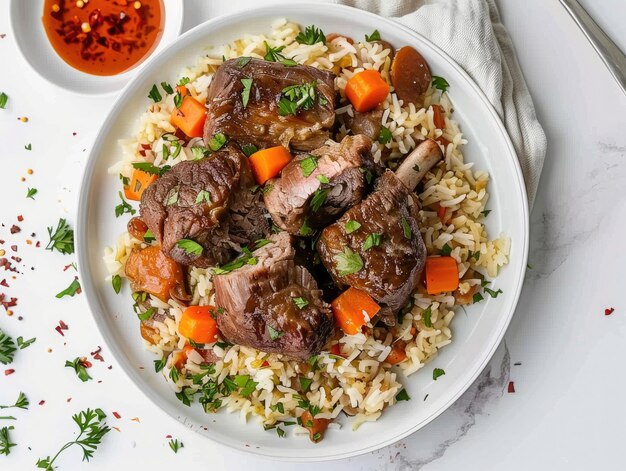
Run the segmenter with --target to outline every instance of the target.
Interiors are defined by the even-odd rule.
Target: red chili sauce
[[[133,68],[149,55],[156,46],[163,32],[164,8],[161,0],[45,0],[42,20],[49,40],[57,53],[66,63],[83,72],[95,75],[106,76],[119,74]]]

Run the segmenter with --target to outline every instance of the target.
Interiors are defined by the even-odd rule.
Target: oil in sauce
[[[42,20],[48,39],[59,56],[71,66],[83,72],[94,75],[107,76],[114,75],[127,71],[142,62],[155,48],[162,34],[165,14],[162,0],[45,0]]]

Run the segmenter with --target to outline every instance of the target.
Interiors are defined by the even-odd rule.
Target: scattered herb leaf
[[[295,297],[297,298],[292,298],[293,303],[299,308],[297,309],[304,309],[310,303],[305,298],[299,297]]]
[[[381,234],[377,233],[370,233],[366,238],[364,242],[362,247],[365,252],[375,246],[379,246],[381,241]]]
[[[276,330],[271,326],[268,324],[267,326],[270,339],[273,341],[277,340],[285,334],[285,332]]]
[[[326,45],[326,38],[322,30],[313,25],[306,27],[304,31],[299,33],[296,37],[296,41],[300,44],[312,45],[321,42]]]
[[[83,360],[77,356],[73,361],[66,360],[65,367],[73,368],[77,376],[82,382],[85,382],[92,379],[87,371],[87,370],[83,364]]]
[[[445,375],[445,371],[444,370],[439,368],[435,368],[433,371],[433,380],[436,380],[441,376]]]
[[[361,227],[361,225],[358,221],[349,219],[344,226],[346,234],[350,234],[357,230]]]
[[[299,164],[302,171],[303,176],[306,177],[310,176],[317,167],[318,157],[312,154],[308,154],[305,158],[299,161]]]
[[[339,276],[346,276],[355,273],[359,271],[363,268],[363,261],[359,254],[353,251],[349,247],[345,247],[343,253],[338,254],[333,257],[334,261],[335,259],[336,266]]]
[[[120,198],[122,202],[118,205],[115,208],[115,213],[116,217],[119,217],[126,213],[133,215],[137,212],[136,211],[124,198],[121,191],[119,192],[118,193]]]
[[[76,277],[67,288],[56,295],[56,298],[63,298],[64,296],[68,296],[72,297],[76,295],[79,291],[81,288],[81,286],[78,279]]]
[[[74,253],[74,231],[70,228],[65,219],[60,218],[56,229],[53,234],[53,227],[49,227],[47,228],[50,239],[46,249],[51,251],[55,249],[63,254],[70,254]]]
[[[203,247],[195,241],[188,239],[181,239],[175,244],[180,248],[184,250],[187,254],[201,256],[203,251]]]
[[[153,84],[148,96],[151,99],[156,103],[160,102],[162,99],[162,97],[156,85],[157,84]]]
[[[432,86],[437,89],[441,90],[442,92],[446,92],[449,86],[449,84],[443,77],[437,76],[432,76]]]
[[[117,274],[112,277],[112,286],[116,294],[120,294],[122,280],[120,275]]]
[[[411,400],[410,399],[410,397],[407,392],[406,389],[403,389],[395,396],[396,402],[405,401]]]
[[[243,107],[244,109],[247,107],[249,100],[253,79],[249,78],[242,78],[241,81],[244,87],[241,93]]]

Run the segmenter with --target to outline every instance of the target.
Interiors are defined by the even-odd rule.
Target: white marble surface
[[[623,469],[626,458],[624,443],[626,416],[623,392],[626,388],[623,360],[626,356],[626,304],[623,297],[626,256],[620,245],[626,225],[626,96],[618,89],[587,42],[555,0],[499,0],[501,11],[511,34],[550,145],[531,222],[531,266],[516,314],[499,350],[481,377],[451,409],[425,428],[400,443],[365,456],[322,465],[332,469],[424,469],[428,471],[466,469]],[[73,221],[78,183],[87,149],[108,109],[112,99],[80,97],[56,89],[41,81],[20,58],[9,34],[0,41],[0,89],[10,95],[9,109],[0,111],[0,223],[0,238],[17,242],[28,272],[8,280],[12,287],[0,291],[20,298],[13,317],[0,313],[0,326],[15,336],[38,337],[34,345],[16,355],[13,376],[0,375],[0,405],[12,401],[19,390],[28,393],[31,409],[14,413],[18,418],[12,436],[18,444],[9,457],[0,457],[0,470],[32,469],[37,459],[52,453],[74,433],[70,415],[89,405],[120,413],[122,419],[108,418],[120,431],[112,431],[86,470],[127,469],[130,463],[139,463],[146,469],[198,468],[280,470],[294,467],[222,449],[191,432],[150,405],[115,365],[104,348],[105,363],[96,362],[91,374],[100,381],[80,384],[62,367],[65,360],[94,350],[101,342],[82,298],[55,300],[53,296],[71,281],[73,274],[62,269],[71,259],[24,244],[31,232],[46,241],[45,228],[64,216]],[[622,0],[585,0],[586,5],[626,51],[626,3]],[[245,8],[253,1],[184,0],[187,7],[186,28],[219,14]],[[60,469],[82,469],[78,450],[69,450],[58,462]],[[8,33],[8,0],[0,1],[0,33]],[[176,455],[167,447],[167,433],[183,441],[186,446]],[[21,213],[23,233],[10,237],[7,229]],[[63,338],[53,330],[61,318],[70,326]],[[28,186],[40,189],[35,201],[24,199]],[[505,392],[509,380],[515,381],[516,394]],[[613,316],[604,316],[605,307],[615,307]],[[320,465],[299,465],[299,469],[317,469]],[[19,116],[29,116],[28,124],[17,121]],[[31,152],[23,147],[32,142]]]

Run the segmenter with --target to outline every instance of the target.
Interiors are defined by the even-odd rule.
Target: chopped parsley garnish
[[[407,389],[402,389],[395,397],[396,402],[405,401],[407,401],[411,399],[406,390]]]
[[[282,90],[282,96],[279,102],[279,113],[281,116],[294,115],[300,110],[309,110],[313,108],[315,101],[316,94],[315,89],[315,82],[316,81],[299,85],[293,85],[286,87]]]
[[[1,92],[0,95],[0,108],[5,109],[8,101],[8,95],[7,95],[3,92]]]
[[[452,247],[447,243],[442,247],[441,252],[441,254],[445,256],[449,256],[450,255],[452,251]]]
[[[304,177],[310,176],[317,167],[318,156],[312,154],[308,154],[305,158],[299,161],[299,164],[302,171]]]
[[[374,176],[372,172],[368,169],[361,167],[360,166],[359,170],[365,177],[367,183],[370,184],[372,183]]]
[[[112,278],[112,286],[116,294],[120,294],[122,280],[120,276],[120,275],[115,274]]]
[[[247,264],[251,265],[255,265],[257,262],[257,258],[252,256],[252,254],[250,250],[246,248],[243,249],[243,254],[234,260],[224,265],[215,267],[213,268],[212,273],[215,275],[220,275],[225,274],[242,267]]]
[[[390,142],[392,140],[393,136],[390,130],[382,125],[378,138],[378,142],[382,144],[386,144]]]
[[[253,58],[246,56],[238,58],[237,63],[237,65],[241,68],[245,67],[251,60]]]
[[[15,428],[12,426],[8,426],[0,428],[0,455],[9,455],[12,447],[16,446],[16,444],[12,442],[9,435],[9,431]],[[1,100],[3,94],[6,97],[3,93],[0,97]],[[0,106],[2,109],[5,106]],[[0,105],[2,105],[1,101]]]
[[[18,408],[23,409],[28,409],[29,402],[26,396],[23,392],[20,392],[17,399],[13,405],[0,405],[0,409]]]
[[[195,146],[191,148],[193,160],[198,160],[203,158],[207,156],[210,152],[207,148],[200,146]]]
[[[323,184],[328,184],[329,182],[329,178],[324,175],[318,175],[317,177],[318,181],[319,181]]]
[[[476,303],[481,301],[485,299],[484,298],[482,294],[477,292],[473,296],[473,300],[472,298],[473,303]]]
[[[119,192],[118,193],[120,198],[122,202],[118,205],[115,208],[115,213],[116,217],[119,217],[126,213],[133,215],[136,213],[136,210],[125,200],[121,191]]]
[[[20,350],[22,350],[28,347],[33,344],[36,340],[36,338],[34,337],[30,339],[26,340],[22,339],[24,338],[20,336],[17,339],[17,344]]]
[[[56,295],[56,298],[62,298],[66,296],[74,297],[73,296],[80,292],[81,286],[77,278],[75,278],[69,286],[64,290],[60,292]]]
[[[359,229],[361,225],[358,221],[354,220],[348,220],[345,224],[344,226],[346,234],[350,234],[355,231]]]
[[[253,79],[249,78],[243,78],[242,77],[241,82],[243,85],[243,89],[241,93],[243,107],[244,109],[247,107],[249,100]]]
[[[148,244],[149,244],[155,241],[156,239],[154,233],[149,229],[144,233],[143,238],[144,242]]]
[[[9,335],[0,330],[0,363],[4,364],[8,364],[12,363],[14,357],[14,353],[17,349],[13,340]]]
[[[374,32],[370,35],[365,34],[365,40],[368,42],[380,41],[382,39],[378,30],[374,30]]]
[[[214,152],[219,150],[226,144],[227,140],[227,136],[220,132],[218,133],[217,133],[210,139],[208,143],[208,147]]]
[[[183,95],[179,92],[181,91],[177,91],[173,98],[174,104],[177,109],[181,107],[184,99]]]
[[[154,368],[157,373],[161,371],[162,371],[166,364],[166,357],[164,357],[159,360],[154,360]]]
[[[151,99],[156,103],[160,102],[162,99],[162,97],[156,85],[157,84],[153,84],[148,96]]]
[[[332,258],[335,260],[336,266],[339,276],[346,276],[355,273],[359,271],[363,268],[363,261],[359,254],[353,251],[348,247],[346,247],[343,252],[336,255]]]
[[[381,241],[381,234],[377,233],[372,233],[367,236],[364,242],[362,247],[364,251],[368,250],[373,247],[375,246],[379,246]]]
[[[270,183],[266,183],[263,187],[262,189],[262,193],[265,194],[269,193],[274,187],[274,185]]]
[[[499,289],[496,291],[489,289],[491,288],[485,287],[484,286],[484,291],[489,294],[492,298],[497,298],[499,294],[501,294],[504,292],[500,289]]]
[[[299,381],[301,389],[303,392],[307,392],[309,389],[313,381],[312,379],[307,378],[303,377],[299,377]]]
[[[277,434],[280,438],[284,438],[286,434],[285,433],[283,429],[282,430],[279,426],[275,428],[277,429],[276,430]]]
[[[53,234],[53,227],[49,227],[47,228],[50,239],[46,249],[51,251],[55,249],[63,254],[70,254],[74,253],[74,232],[65,221],[67,220],[60,218],[56,229]]]
[[[311,199],[310,207],[313,212],[317,212],[322,206],[325,202],[329,191],[328,189],[317,189]]]
[[[184,445],[183,443],[178,441],[178,439],[171,439],[169,442],[169,446],[175,454],[177,453],[179,449],[184,447]]]
[[[422,319],[425,326],[429,328],[432,328],[431,315],[432,315],[431,306],[430,304],[422,313]]]
[[[89,409],[89,408],[71,417],[79,428],[79,433],[75,440],[66,443],[51,460],[50,455],[44,459],[39,459],[36,464],[38,468],[42,468],[48,471],[55,469],[53,465],[58,456],[64,451],[74,445],[78,445],[81,449],[83,453],[83,461],[89,461],[100,444],[104,436],[111,430],[105,423],[106,415],[99,407],[94,410]]]
[[[268,239],[259,239],[254,242],[254,250],[256,250],[270,243],[272,243],[272,241]]]
[[[403,233],[405,237],[405,238],[410,240],[412,237],[412,232],[411,228],[407,219],[403,217],[402,219],[402,223]]]
[[[175,395],[183,404],[189,407],[190,407],[196,392],[191,388],[189,387],[183,387],[180,392],[176,392]]]
[[[28,188],[27,192],[27,196],[26,197],[34,200],[34,195],[37,194],[38,190],[35,188]]]
[[[285,57],[282,53],[286,46],[272,47],[266,42],[264,42],[266,50],[266,53],[263,58],[267,61],[276,62],[280,63],[288,67],[296,66],[297,62],[290,58]]]
[[[480,214],[484,216],[485,217],[489,215],[492,210],[484,210],[483,212],[482,210]]]
[[[162,175],[172,168],[168,165],[161,167],[155,167],[152,163],[146,162],[137,162],[132,164],[133,168],[138,169],[147,173],[154,175],[162,176]]]
[[[432,76],[432,86],[437,89],[441,90],[442,92],[446,92],[449,86],[449,84],[443,77],[437,76]]]
[[[201,256],[203,251],[203,246],[198,243],[192,240],[188,239],[180,239],[175,245],[180,248],[189,255]]]
[[[169,83],[165,82],[161,82],[161,86],[164,90],[166,93],[171,94],[173,93],[173,89],[171,85]]]
[[[306,27],[304,31],[299,33],[296,37],[296,41],[300,44],[312,45],[321,42],[326,45],[326,38],[322,30],[313,25]]]
[[[25,145],[25,150],[31,151],[32,149],[32,144],[28,143],[30,144]]]
[[[170,206],[175,204],[178,202],[179,196],[179,187],[175,187],[170,189],[166,196],[165,203],[166,206]]]
[[[233,380],[236,386],[240,387],[239,394],[244,397],[249,396],[255,390],[258,383],[252,380],[249,375],[236,375]]]
[[[179,79],[179,83],[178,81],[177,86],[184,86],[190,83],[190,81],[189,77],[182,77]]]
[[[299,297],[294,297],[296,298],[292,298],[293,303],[299,308],[297,309],[304,309],[310,303],[305,298]]]
[[[251,144],[246,144],[241,147],[244,154],[248,157],[249,157],[253,154],[258,151],[258,149],[255,145]]]
[[[441,376],[445,375],[445,371],[444,370],[439,368],[435,368],[433,371],[433,376],[432,374],[433,380],[436,380]]]
[[[270,339],[274,341],[280,338],[285,335],[285,332],[276,330],[271,326],[268,324],[267,326]]]
[[[196,198],[195,203],[198,204],[205,202],[207,203],[211,203],[212,202],[211,198],[211,194],[206,190],[201,190],[198,194]]]
[[[300,228],[299,233],[300,235],[305,236],[309,236],[313,234],[313,229],[308,225],[308,221],[309,220],[305,219]]]
[[[88,373],[85,367],[81,358],[77,357],[72,361],[67,360],[65,363],[65,367],[73,368],[77,376],[82,382],[85,382],[92,379]]]

